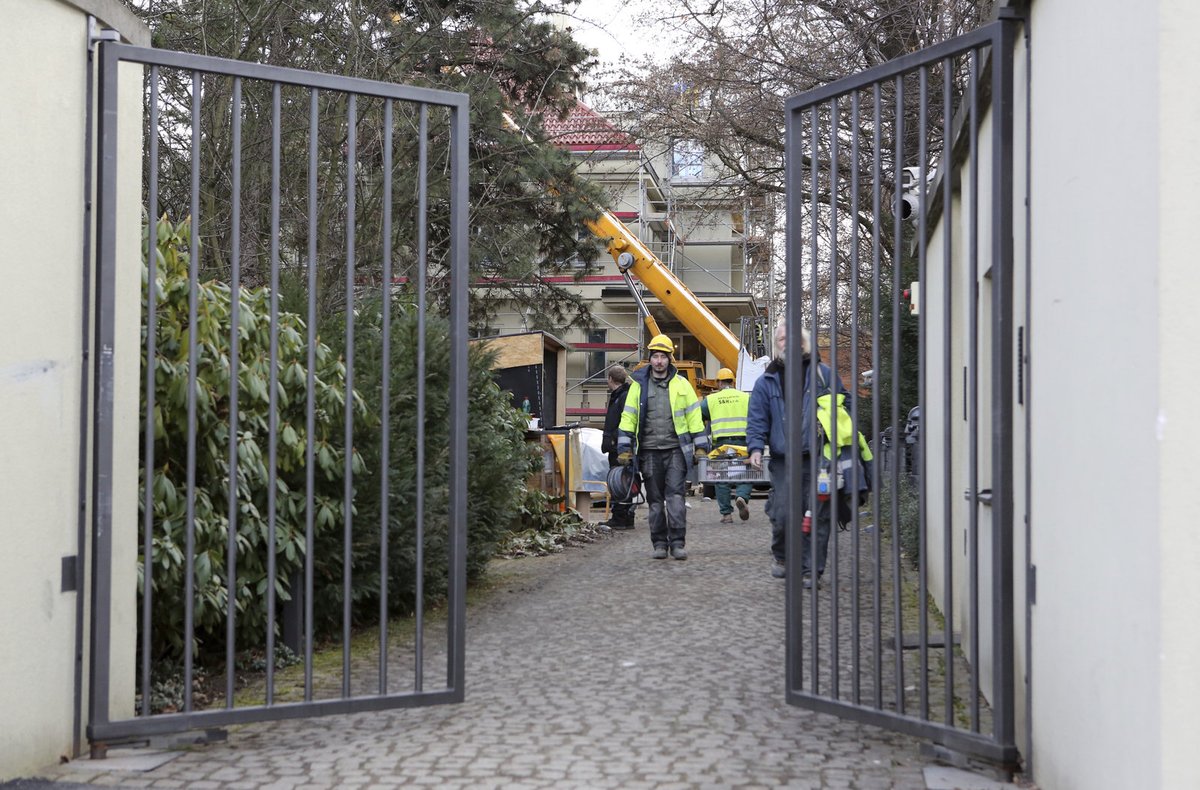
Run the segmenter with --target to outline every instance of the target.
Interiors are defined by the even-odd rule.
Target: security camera
[[[921,207],[921,195],[924,190],[920,186],[921,167],[913,166],[901,168],[901,194],[898,200],[897,210],[902,220],[916,221],[920,215]],[[936,179],[936,167],[931,167],[926,170],[926,187]]]

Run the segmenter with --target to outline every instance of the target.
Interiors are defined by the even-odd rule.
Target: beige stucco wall
[[[1016,56],[1015,247],[1017,263],[1013,329],[1028,328],[1030,398],[1014,407],[1016,668],[1019,747],[1032,759],[1034,782],[1045,788],[1200,787],[1200,771],[1193,754],[1198,734],[1200,631],[1194,626],[1194,603],[1200,595],[1200,542],[1194,522],[1195,447],[1200,440],[1195,394],[1200,388],[1200,365],[1192,347],[1200,322],[1195,306],[1197,230],[1193,194],[1200,171],[1200,108],[1194,100],[1200,55],[1187,32],[1200,23],[1200,9],[1182,0],[1162,0],[1131,16],[1114,0],[1098,3],[1037,3],[1033,5],[1030,258],[1025,259],[1024,164],[1025,49],[1018,41]],[[1031,607],[1032,661],[1027,665],[1024,612],[1024,428],[1031,421],[1031,560],[1037,571],[1037,598]],[[961,498],[967,461],[964,433],[954,436],[949,489],[939,473],[928,477],[929,502],[949,497],[957,518],[967,514]],[[931,463],[942,446],[941,381],[934,376],[927,392],[925,435]],[[927,304],[940,304],[940,232],[933,238]],[[927,317],[932,365],[940,359],[941,316],[933,309]],[[929,509],[931,560],[940,554],[941,507]],[[961,403],[961,378],[950,377],[952,411]],[[944,574],[936,561],[930,571],[936,597]],[[1032,709],[1024,709],[1024,680],[1032,682]],[[983,279],[980,300],[986,306],[991,284]],[[962,571],[956,567],[956,594],[963,594]],[[951,336],[966,337],[956,315]],[[986,196],[989,171],[982,170],[981,194]],[[1025,310],[1025,276],[1030,280],[1029,311]],[[984,124],[981,150],[991,129]]]
[[[0,625],[0,781],[73,754],[76,592],[61,592],[61,559],[81,552],[77,539],[82,303],[84,141],[87,10],[105,15],[144,44],[149,39],[127,10],[112,3],[23,0],[5,6],[7,24],[21,32],[0,49],[0,88],[9,109],[0,116],[0,266],[5,284],[0,294],[0,435],[5,436],[5,451],[0,457],[0,599],[6,604]],[[140,167],[139,74],[123,77],[122,91],[133,101],[122,120],[122,156],[134,166],[122,174],[119,298],[118,349],[133,353],[120,361],[116,397],[123,410],[118,424],[115,511],[124,524],[136,520],[136,396],[139,280],[138,259]],[[114,541],[115,560],[130,571],[114,580],[113,629],[120,646],[113,654],[112,715],[127,716],[132,707],[135,539],[123,530]]]
[[[1156,383],[1160,391],[1159,414],[1155,416],[1161,474],[1159,628],[1162,636],[1159,648],[1161,695],[1158,728],[1161,733],[1161,787],[1200,787],[1200,764],[1195,755],[1200,736],[1196,713],[1200,702],[1200,628],[1196,628],[1196,603],[1200,598],[1200,531],[1196,526],[1196,448],[1200,446],[1200,412],[1197,408],[1197,394],[1200,390],[1200,355],[1195,352],[1196,337],[1200,337],[1200,313],[1195,304],[1198,282],[1196,262],[1200,241],[1200,227],[1195,219],[1195,189],[1200,180],[1200,105],[1196,98],[1196,86],[1200,71],[1200,49],[1196,46],[1194,33],[1200,26],[1200,6],[1190,0],[1163,1],[1157,27],[1160,57],[1157,66],[1158,90],[1159,160],[1154,170],[1159,177],[1157,324],[1160,364]]]
[[[1033,750],[1035,780],[1044,788],[1196,787],[1196,783],[1165,781],[1168,773],[1196,771],[1163,752],[1165,725],[1183,727],[1169,736],[1179,755],[1195,745],[1194,695],[1173,699],[1187,688],[1165,682],[1187,676],[1177,654],[1169,660],[1163,647],[1178,639],[1182,650],[1195,646],[1194,599],[1163,604],[1168,587],[1193,588],[1196,568],[1180,550],[1194,547],[1195,505],[1183,496],[1194,489],[1196,431],[1175,433],[1173,418],[1194,425],[1196,379],[1190,337],[1162,339],[1178,320],[1193,321],[1179,302],[1196,288],[1195,252],[1159,212],[1185,216],[1194,209],[1194,184],[1175,169],[1197,157],[1195,144],[1184,144],[1186,114],[1194,112],[1195,52],[1189,72],[1168,75],[1160,61],[1160,43],[1195,49],[1187,27],[1173,33],[1160,10],[1196,16],[1182,0],[1138,4],[1136,12],[1119,0],[1036,1],[1032,8],[1032,330],[1033,450],[1032,557],[1037,569],[1037,600],[1033,610]],[[1179,161],[1163,157],[1166,142],[1181,145]],[[1168,286],[1176,291],[1172,313],[1162,313]],[[1167,86],[1180,94],[1176,106],[1165,104]],[[1165,475],[1185,474],[1172,490]],[[1171,456],[1160,435],[1172,435]],[[1191,377],[1175,377],[1190,366]]]
[[[1015,248],[1017,263],[1013,328],[1029,328],[1031,398],[1014,406],[1016,668],[1019,746],[1033,759],[1033,781],[1046,788],[1193,787],[1200,783],[1194,755],[1200,638],[1193,619],[1200,545],[1194,526],[1194,451],[1200,432],[1195,406],[1200,370],[1190,346],[1198,324],[1194,307],[1196,234],[1191,195],[1200,172],[1196,157],[1200,116],[1192,99],[1200,58],[1185,31],[1200,20],[1194,5],[1168,0],[1130,17],[1119,3],[1034,3],[1032,21],[1031,256],[1025,266],[1023,110],[1026,102],[1024,48],[1019,41],[1016,54]],[[1025,664],[1024,429],[1031,419],[1031,555],[1039,583],[1032,611],[1032,664]],[[940,474],[928,479],[930,503],[948,495],[965,517],[960,495],[967,461],[964,434],[955,437],[950,488],[943,489]],[[931,382],[924,428],[931,459],[941,445],[941,383]],[[932,310],[927,318],[933,359],[940,359],[941,318]],[[925,295],[931,305],[940,301],[940,282],[931,274]],[[952,376],[951,404],[961,404],[961,384]],[[1032,711],[1021,699],[1027,677],[1032,684]],[[936,507],[929,512],[934,535],[943,520]],[[986,308],[991,284],[981,280],[981,304]],[[1031,283],[1029,313],[1024,308],[1026,273]],[[981,195],[988,195],[989,171],[982,170]],[[930,573],[936,589],[942,577],[936,562]],[[986,151],[990,126],[979,137]],[[938,233],[929,248],[941,250]]]

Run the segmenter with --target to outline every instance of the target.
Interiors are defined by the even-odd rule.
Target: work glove
[[[633,454],[631,451],[625,451],[617,454],[617,461],[619,465],[626,466],[632,462]]]
[[[751,467],[757,470],[761,470],[762,466],[762,451],[756,450],[749,454],[749,463]]]

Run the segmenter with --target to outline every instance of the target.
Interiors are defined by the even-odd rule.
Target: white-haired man
[[[810,503],[812,454],[818,445],[811,433],[815,405],[810,370],[813,358],[809,333],[801,329],[801,377],[803,384],[801,407],[801,447],[790,454],[787,439],[784,377],[787,345],[786,325],[782,320],[775,329],[773,359],[755,385],[750,398],[747,432],[747,444],[751,466],[761,470],[764,447],[770,447],[769,472],[773,488],[765,510],[772,522],[772,575],[777,578],[785,578],[785,526],[793,502],[787,483],[787,463],[800,463],[802,481],[799,495],[795,497],[798,512],[813,511],[812,528],[816,534],[815,559],[811,544],[812,534],[801,534],[801,569],[804,587],[811,588],[824,572],[828,542],[831,531],[829,500],[819,500],[814,508]],[[839,392],[844,390],[840,382],[834,380],[830,369],[818,361],[817,395],[827,392],[831,383]]]

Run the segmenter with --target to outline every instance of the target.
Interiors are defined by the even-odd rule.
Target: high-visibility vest
[[[673,425],[677,435],[680,447],[689,458],[695,446],[708,447],[708,442],[705,436],[700,402],[688,381],[672,369],[668,385],[668,397],[671,407]],[[649,372],[650,368],[643,368],[632,375],[620,422],[618,438],[618,449],[622,451],[633,449],[635,437],[640,439],[641,411],[646,400],[642,386]]]
[[[730,387],[710,394],[705,398],[710,418],[710,429],[714,444],[718,444],[727,437],[745,437],[747,432],[747,421],[749,402],[749,393]]]
[[[838,452],[852,444],[856,438],[859,446],[859,456],[861,460],[869,462],[873,460],[873,455],[867,442],[861,432],[856,431],[851,416],[845,407],[846,393],[838,393],[835,398],[827,392],[817,398],[817,419],[824,438],[823,454],[827,459],[832,457],[830,445],[828,439],[834,427],[833,411],[836,407],[836,443]]]

